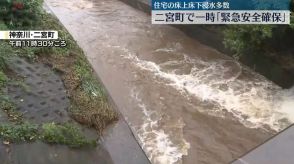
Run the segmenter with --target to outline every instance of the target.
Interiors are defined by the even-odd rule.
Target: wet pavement
[[[275,84],[229,57],[188,37],[179,30],[169,26],[151,25],[151,18],[146,14],[137,10],[117,0],[45,0],[48,6],[73,36],[84,51],[87,57],[132,130],[139,143],[152,163],[158,164],[185,163],[189,164],[202,163],[228,163],[242,155],[294,121],[287,112],[288,108],[284,104],[293,100],[288,95],[292,90],[283,90]]]
[[[82,150],[84,149],[71,149],[66,146],[56,145],[51,145],[45,144],[41,142],[33,142],[35,143],[17,144],[13,144],[8,146],[2,145],[0,147],[0,152],[1,164],[30,164],[34,163],[43,164],[55,164],[59,163],[66,164],[82,164],[80,163],[89,164],[111,164],[113,163],[110,156],[106,150],[106,149],[99,145],[96,149]]]

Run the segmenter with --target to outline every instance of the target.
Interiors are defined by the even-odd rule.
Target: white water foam
[[[180,75],[172,72],[166,72],[162,70],[161,66],[151,61],[141,60],[136,56],[129,53],[127,49],[123,49],[129,54],[125,58],[131,59],[139,68],[150,71],[156,76],[169,81],[167,84],[172,86],[182,92],[195,96],[203,101],[214,103],[218,108],[220,110],[224,109],[231,113],[236,117],[246,126],[252,128],[263,128],[265,124],[277,131],[281,130],[288,126],[294,122],[294,117],[293,106],[294,102],[293,95],[293,89],[287,90],[283,90],[279,87],[266,79],[262,76],[258,75],[247,68],[243,68],[238,62],[231,60],[219,60],[210,62],[206,62],[199,59],[192,59],[184,54],[184,60],[179,62],[193,63],[194,65],[189,74],[184,74]],[[245,72],[249,72],[249,75],[255,77],[248,79],[241,77],[241,75]],[[155,50],[156,52],[160,51],[171,52],[171,48]],[[236,65],[234,66],[227,66],[229,65]],[[237,67],[239,70],[235,71]]]
[[[139,97],[137,92],[133,88],[131,95],[137,102],[144,115],[143,118],[144,122],[137,131],[138,136],[142,144],[141,146],[146,153],[148,157],[153,164],[182,164],[181,160],[182,156],[188,154],[188,149],[190,148],[190,144],[185,141],[184,139],[180,139],[182,144],[174,144],[171,138],[170,134],[166,133],[164,129],[159,126],[159,122],[162,117],[153,117],[161,115],[156,111],[148,110],[146,106],[143,102]],[[177,122],[176,128],[183,129],[184,125],[183,121],[180,118]]]
[[[276,106],[275,108],[280,110],[281,112],[289,114],[287,116],[287,118],[292,122],[294,122],[294,87],[293,87],[290,89],[284,90],[279,93],[279,97],[280,99],[276,102]]]

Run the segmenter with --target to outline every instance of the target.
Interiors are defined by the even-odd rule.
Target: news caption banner
[[[290,18],[291,14],[290,9],[290,0],[266,0],[262,1],[258,0],[152,0],[152,24],[290,24]]]
[[[58,33],[58,31],[0,31],[0,40],[9,40],[9,44],[13,47],[66,47],[67,45],[66,41],[64,40],[59,40]]]

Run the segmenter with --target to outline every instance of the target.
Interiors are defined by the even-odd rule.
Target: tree
[[[42,10],[42,5],[43,1],[41,0],[0,0],[0,20],[4,21],[7,26],[11,29],[12,28],[16,28],[20,27],[25,28],[30,28],[37,24],[41,14]]]
[[[266,42],[272,37],[277,35],[277,32],[279,32],[279,35],[282,36],[288,31],[289,31],[289,27],[293,28],[294,30],[294,17],[293,13],[294,5],[294,0],[291,0],[291,12],[292,10],[291,22],[290,26],[284,26],[276,25],[232,25],[226,26],[226,28],[224,31],[224,45],[235,53],[234,57],[238,58],[241,56],[240,55],[244,54],[249,51],[250,51],[250,53],[256,52],[254,53],[266,52],[270,47],[267,46]],[[264,5],[266,0],[261,0],[256,3],[262,6],[259,7],[263,8],[266,7],[261,5]],[[275,0],[273,0],[274,3]]]
[[[271,25],[229,25],[224,31],[224,42],[225,46],[235,52],[235,58],[239,58],[241,54],[242,54],[248,51],[262,51],[264,48],[264,42],[269,38],[272,36],[272,31],[275,26]]]

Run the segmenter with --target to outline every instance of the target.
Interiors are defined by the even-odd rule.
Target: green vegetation
[[[57,48],[47,49],[38,49],[35,53],[39,61],[52,65],[53,69],[61,73],[65,86],[69,92],[69,97],[72,103],[70,110],[71,115],[74,119],[80,123],[93,127],[100,133],[110,123],[117,120],[118,116],[116,112],[110,107],[107,96],[103,88],[97,79],[92,69],[83,52],[71,36],[66,30],[58,21],[56,18],[49,14],[45,14],[41,17],[43,17],[41,29],[50,29],[59,31],[59,37],[67,41],[67,47],[64,49]]]
[[[21,113],[17,111],[15,105],[10,101],[8,97],[4,97],[2,94],[2,97],[0,101],[0,106],[5,113],[7,114],[9,121],[19,123],[23,123],[23,118]]]
[[[13,51],[11,47],[12,46],[10,46],[5,42],[0,42],[0,70],[2,70],[2,71],[6,68],[8,60],[9,60],[10,55],[13,55]]]
[[[236,59],[240,55],[250,50],[254,49],[254,51],[262,51],[264,47],[264,44],[266,40],[272,37],[272,31],[274,27],[270,25],[231,25],[226,28],[224,32],[225,36],[224,41],[225,46],[229,48],[236,53]]]
[[[283,41],[282,37],[287,37],[289,33],[293,33],[294,25],[294,16],[292,12],[291,21],[291,26],[283,25],[285,26],[279,25],[234,25],[226,26],[224,33],[224,43],[226,47],[230,49],[236,54],[235,57],[238,58],[244,54],[266,54],[273,49],[272,45],[285,45],[290,44]],[[293,12],[294,0],[291,1],[292,5],[291,8]]]
[[[293,23],[289,26],[266,25],[232,25],[227,27],[224,31],[224,37],[225,35],[224,42],[225,46],[230,49],[237,54],[236,55],[235,57],[239,57],[240,55],[245,54],[249,52],[258,54],[259,53],[267,53],[268,51],[273,49],[269,43],[269,41],[275,42],[273,43],[281,44],[281,36],[286,37],[291,28],[293,32],[294,25]],[[274,37],[278,39],[275,41]],[[286,42],[285,45],[287,44]]]
[[[19,125],[15,124],[1,124],[0,127],[0,137],[5,140],[3,141],[14,142],[18,143],[16,142],[30,141],[34,141],[38,136],[38,127],[35,125],[33,125],[28,123],[24,123]]]
[[[1,71],[0,72],[0,88],[1,88],[5,86],[8,79],[6,75]]]
[[[28,29],[35,26],[39,23],[40,17],[43,11],[42,6],[43,1],[41,0],[1,0],[0,3],[0,19],[4,21],[7,26],[11,29],[20,28],[24,29]]]
[[[3,30],[8,30],[8,28],[5,23],[1,20],[0,21],[0,29]]]
[[[105,93],[102,86],[98,83],[97,79],[93,75],[92,70],[87,61],[83,60],[79,60],[76,64],[74,70],[77,75],[81,81],[81,86],[82,90],[86,92],[89,96],[99,97],[104,101],[106,102],[107,100]]]
[[[67,145],[71,147],[77,147],[92,146],[96,146],[96,141],[94,140],[87,140],[82,134],[78,128],[70,124],[59,125],[54,123],[47,123],[42,126],[42,132],[41,137],[43,141],[48,143],[59,144]]]
[[[72,125],[68,124],[60,125],[53,123],[49,123],[43,124],[42,128],[40,130],[38,126],[38,125],[27,123],[24,123],[20,124],[1,124],[0,127],[0,138],[1,138],[6,142],[10,143],[31,142],[37,140],[41,140],[44,142],[52,144],[60,144],[75,148],[96,146],[96,144],[97,144],[95,140],[90,140],[86,139],[86,137],[81,134],[80,129]]]

